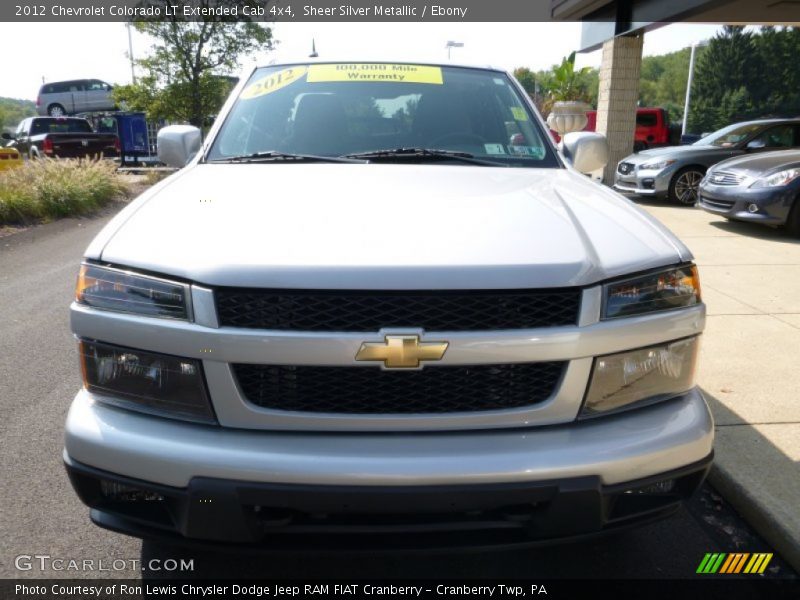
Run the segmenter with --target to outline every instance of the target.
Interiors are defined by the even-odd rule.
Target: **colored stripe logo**
[[[773,553],[706,553],[695,573],[702,574],[761,574],[765,572],[766,568],[773,557]]]

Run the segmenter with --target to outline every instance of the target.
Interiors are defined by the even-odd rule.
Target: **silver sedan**
[[[630,155],[618,163],[615,176],[614,188],[624,193],[640,195],[665,196],[677,203],[692,205],[697,201],[699,185],[709,167],[725,159],[749,153],[800,147],[800,119],[771,119],[734,124],[706,136],[691,145],[666,147],[647,150]]]

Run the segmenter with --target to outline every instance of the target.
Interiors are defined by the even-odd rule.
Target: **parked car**
[[[119,155],[119,137],[110,133],[95,133],[87,119],[68,117],[29,117],[20,123],[13,137],[15,146],[21,154],[33,159],[45,156],[56,158],[115,157]]]
[[[699,206],[709,212],[731,219],[777,226],[784,225],[792,235],[800,236],[800,151],[789,150],[737,157],[719,163],[709,170],[700,185]]]
[[[614,188],[622,192],[639,195],[664,196],[677,203],[692,205],[696,202],[700,183],[709,167],[725,159],[740,155],[779,149],[800,148],[800,119],[767,119],[734,124],[714,132],[687,146],[675,146],[648,150],[628,156],[618,163],[615,176]]]
[[[0,147],[0,171],[10,170],[11,169],[22,165],[22,158],[17,149],[13,147]],[[5,132],[2,139],[11,139]]]
[[[609,531],[671,514],[701,483],[712,461],[713,421],[693,375],[706,314],[692,255],[682,242],[637,206],[581,174],[601,167],[608,153],[605,137],[590,132],[570,133],[559,153],[535,107],[511,74],[490,68],[441,64],[303,61],[255,68],[237,88],[201,146],[201,130],[185,125],[164,128],[157,141],[162,162],[182,169],[132,202],[98,234],[85,253],[70,314],[85,382],[68,411],[64,457],[72,484],[98,525],[137,536],[208,542],[274,544],[315,543],[314,533],[383,539],[387,531],[453,535],[445,544],[543,540]],[[508,122],[518,125],[510,140]]]
[[[636,110],[636,124],[634,142],[634,151],[638,152],[645,149],[667,145],[671,143],[672,133],[667,112],[664,108],[642,107]],[[586,111],[588,121],[583,131],[596,131],[597,110]],[[551,130],[551,134],[557,143],[561,140],[558,133]]]
[[[100,80],[94,79],[75,80],[47,83],[40,88],[36,103],[38,114],[44,116],[52,116],[56,117],[85,112],[109,110],[115,110],[116,104],[112,95],[113,86]]]

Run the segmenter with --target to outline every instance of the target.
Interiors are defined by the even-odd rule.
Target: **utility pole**
[[[133,54],[132,39],[131,25],[130,21],[125,23],[127,29],[129,50],[129,57],[130,61],[131,75],[132,83],[135,84],[136,82],[135,70],[134,67],[135,63]]]

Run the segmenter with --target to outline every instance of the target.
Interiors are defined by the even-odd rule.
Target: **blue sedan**
[[[719,163],[708,171],[699,188],[699,205],[702,209],[729,219],[753,222],[774,226],[785,226],[792,235],[800,236],[800,150],[785,150],[737,157]]]

